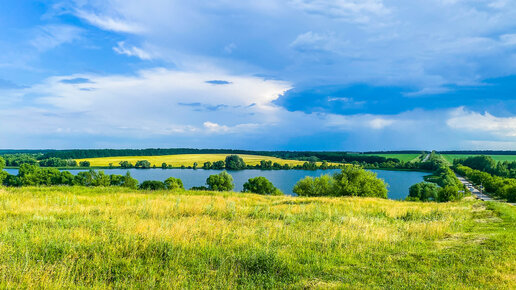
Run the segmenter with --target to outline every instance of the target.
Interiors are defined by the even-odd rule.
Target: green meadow
[[[481,155],[455,154],[441,154],[445,159],[451,163],[453,163],[454,158],[455,159],[463,159],[474,156],[479,156]],[[486,155],[491,157],[496,161],[516,161],[516,155]]]
[[[380,154],[358,154],[356,155],[369,156],[378,156],[388,158],[395,158],[405,162],[417,161],[419,156],[421,156],[421,154],[384,154],[378,153]]]
[[[460,202],[444,203],[405,202],[371,198],[305,198],[285,196],[263,196],[251,194],[206,192],[136,191],[119,187],[99,188],[73,187],[26,187],[22,188],[0,188],[0,288],[200,288],[282,288],[512,288],[516,286],[516,209],[508,204],[479,202],[470,198]]]

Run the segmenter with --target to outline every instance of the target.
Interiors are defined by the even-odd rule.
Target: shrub
[[[268,180],[264,177],[253,177],[255,178],[250,178],[243,186],[243,192],[248,192],[260,194],[273,195],[280,195],[283,193],[278,189]]]
[[[166,186],[164,182],[151,180],[149,181],[150,180],[142,182],[139,186],[139,189],[146,190],[162,190],[166,189]]]
[[[209,190],[220,191],[229,191],[233,190],[234,187],[233,180],[232,176],[225,171],[215,175],[211,175],[208,177],[206,182],[208,186]]]
[[[172,177],[170,177],[164,181],[165,184],[167,189],[172,190],[184,190],[183,184],[181,179]]]

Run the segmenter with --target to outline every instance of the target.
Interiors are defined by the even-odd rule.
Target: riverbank
[[[144,192],[118,188],[51,187],[47,188],[0,188],[0,210],[2,250],[0,254],[0,288],[65,288],[69,287],[128,288],[189,288],[204,285],[216,288],[350,288],[423,288],[429,285],[439,288],[515,288],[516,252],[516,211],[507,205],[468,200],[451,203],[428,203],[406,202],[369,198],[304,198],[284,196],[264,196],[236,193],[196,192]]]

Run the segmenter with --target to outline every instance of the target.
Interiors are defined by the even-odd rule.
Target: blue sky
[[[516,149],[516,2],[507,0],[424,0],[407,1],[385,0],[348,0],[178,1],[172,0],[34,1],[20,0],[0,2],[0,148],[133,148],[166,147],[229,148],[280,150],[351,150],[356,151],[418,149]]]

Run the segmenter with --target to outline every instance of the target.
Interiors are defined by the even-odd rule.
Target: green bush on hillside
[[[207,178],[206,183],[208,185],[208,189],[210,190],[217,191],[229,191],[233,190],[234,187],[233,180],[232,176],[225,171],[215,175],[211,175]]]
[[[278,189],[268,180],[264,177],[253,177],[255,178],[250,178],[243,186],[243,192],[247,192],[259,194],[270,195],[282,195],[282,192]]]
[[[168,177],[164,182],[165,184],[167,189],[172,190],[184,190],[184,187],[181,179],[172,177]]]
[[[351,196],[374,197],[387,198],[387,184],[381,179],[377,178],[376,174],[370,171],[365,170],[357,166],[346,166],[340,172],[333,175],[325,175],[315,178],[307,177],[299,181],[294,187],[294,192],[301,196]]]

